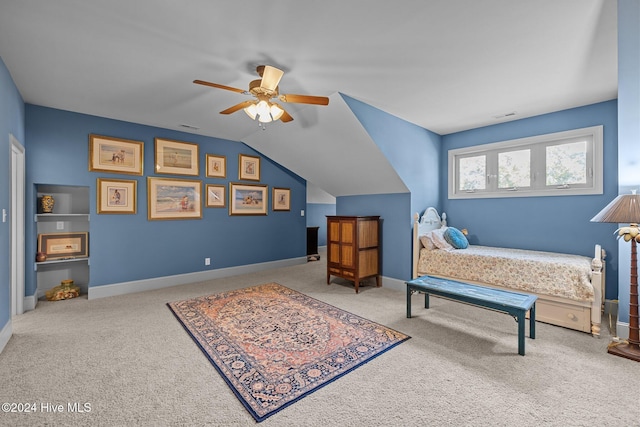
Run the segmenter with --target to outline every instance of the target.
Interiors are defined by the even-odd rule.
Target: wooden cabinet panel
[[[360,281],[370,277],[376,277],[376,285],[381,287],[380,265],[381,267],[379,242],[380,224],[379,216],[327,216],[327,246],[328,250],[327,259],[327,283],[329,284],[331,275],[354,281],[356,293],[358,292]]]

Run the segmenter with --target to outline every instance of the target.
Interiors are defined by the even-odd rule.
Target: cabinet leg
[[[377,287],[381,287],[382,285],[381,281],[381,277],[382,276],[378,275],[376,277],[376,283]]]

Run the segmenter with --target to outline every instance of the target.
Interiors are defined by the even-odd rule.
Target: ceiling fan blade
[[[279,98],[282,102],[295,103],[311,104],[318,105],[329,105],[329,98],[327,97],[314,96],[304,95],[288,94],[284,94],[279,96]]]
[[[275,91],[284,73],[283,71],[271,66],[266,65],[262,71],[262,80],[260,86],[271,91]],[[258,68],[258,72],[260,72],[259,67]]]
[[[276,106],[282,110],[283,112],[279,119],[280,120],[283,122],[289,122],[293,120],[293,117],[290,115],[288,113],[282,106],[277,103],[273,102],[272,104]]]
[[[293,121],[293,117],[291,115],[290,116],[286,110],[282,110],[284,111],[281,117],[280,118],[281,121],[285,123],[288,122]]]
[[[200,80],[194,80],[193,83],[212,87],[231,91],[244,94],[248,94],[248,92],[242,89],[232,87]]]
[[[228,108],[227,109],[220,112],[220,114],[230,114],[242,109],[246,108],[254,103],[254,101],[245,101]]]

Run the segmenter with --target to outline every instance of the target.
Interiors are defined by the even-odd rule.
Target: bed
[[[435,208],[428,208],[422,216],[415,214],[413,229],[413,279],[425,275],[446,278],[503,289],[526,292],[538,296],[535,320],[588,333],[599,338],[605,284],[604,265],[603,261],[605,254],[599,245],[595,245],[594,258],[559,253],[470,245],[461,230],[447,226],[445,213],[441,218]]]

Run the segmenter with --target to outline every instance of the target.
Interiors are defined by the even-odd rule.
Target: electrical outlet
[[[209,266],[211,263],[211,259],[209,258],[205,258],[204,262],[205,264],[205,266]]]
[[[300,213],[301,217],[304,217],[305,215],[305,211],[303,210],[302,209]]]
[[[64,222],[62,221],[58,221],[57,220],[56,225],[57,230],[64,230]]]

